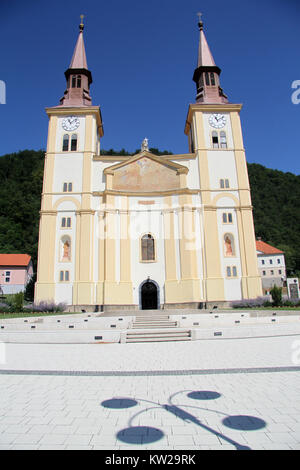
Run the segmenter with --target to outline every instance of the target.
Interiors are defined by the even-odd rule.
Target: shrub
[[[34,289],[36,281],[36,273],[35,273],[26,286],[24,296],[25,300],[31,302],[34,300]]]
[[[244,299],[231,302],[231,307],[234,308],[254,308],[263,307],[271,305],[268,295],[264,297],[258,297],[254,299]]]
[[[273,305],[277,307],[277,306],[281,306],[282,302],[282,288],[278,287],[279,286],[274,285],[272,289],[270,291],[271,297],[272,295]]]
[[[8,307],[10,312],[14,313],[18,313],[23,311],[24,296],[23,292],[20,292],[15,294],[7,296],[6,301]]]
[[[10,308],[9,305],[8,305],[5,303],[0,303],[0,313],[8,313],[10,312]]]
[[[64,303],[60,303],[56,304],[57,303],[53,302],[42,301],[38,303],[29,304],[23,308],[31,312],[41,312],[41,313],[45,312],[56,313],[63,312],[66,308],[66,304]]]

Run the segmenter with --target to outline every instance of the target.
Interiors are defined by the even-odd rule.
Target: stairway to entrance
[[[177,341],[191,341],[191,331],[187,329],[178,328],[178,323],[175,321],[171,321],[168,315],[159,314],[157,310],[152,312],[148,310],[146,314],[141,314],[136,317],[132,325],[131,329],[127,331],[126,339],[126,343],[148,342]]]

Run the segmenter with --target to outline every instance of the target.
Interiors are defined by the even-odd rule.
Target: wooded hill
[[[39,222],[44,162],[44,151],[25,150],[17,153],[5,155],[0,159],[0,253],[30,253],[36,268]],[[285,252],[288,276],[300,275],[300,175],[296,175],[266,168],[258,164],[248,164],[248,168],[252,199],[254,220],[256,236]],[[111,149],[100,153],[107,155],[132,155],[123,149],[117,152]],[[161,152],[157,149],[151,148],[151,152],[157,155],[171,154],[167,151]]]

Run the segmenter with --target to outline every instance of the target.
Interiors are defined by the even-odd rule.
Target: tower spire
[[[63,96],[60,101],[60,106],[88,106],[92,104],[89,92],[90,85],[92,82],[92,77],[91,73],[88,69],[83,34],[84,26],[83,21],[84,15],[80,15],[81,21],[79,28],[79,34],[70,64],[69,68],[66,70],[65,75],[67,82],[67,88]]]
[[[193,79],[196,83],[197,89],[196,101],[203,103],[226,103],[229,101],[220,86],[220,81],[219,77],[221,72],[220,68],[216,66],[214,59],[205,36],[202,18],[202,13],[198,13],[199,20],[198,21],[198,25],[200,33],[198,52],[198,63],[194,73]]]

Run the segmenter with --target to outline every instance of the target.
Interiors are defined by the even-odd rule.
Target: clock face
[[[220,128],[224,127],[226,123],[226,119],[225,115],[219,114],[212,114],[209,118],[209,123],[212,127],[216,128]]]
[[[64,130],[68,131],[72,131],[78,128],[80,123],[79,119],[75,116],[69,116],[65,118],[64,118],[62,122],[62,126]]]

